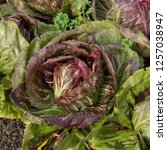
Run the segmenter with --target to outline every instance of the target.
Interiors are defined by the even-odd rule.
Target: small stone
[[[17,133],[16,131],[12,133],[13,136],[17,136],[18,135],[18,131]]]

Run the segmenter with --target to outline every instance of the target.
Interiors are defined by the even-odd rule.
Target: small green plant
[[[53,22],[54,20],[54,25],[56,29],[57,30],[61,30],[66,31],[69,26],[70,20],[68,14],[61,12],[59,13],[54,17]]]
[[[134,43],[130,40],[128,39],[122,39],[121,44],[124,48],[128,48],[126,49],[132,48],[133,44]]]
[[[86,19],[90,20],[89,14],[90,15],[92,11],[91,2],[88,0],[79,0],[77,4],[77,9],[79,13],[78,16],[73,19],[71,19],[67,13],[62,13],[64,12],[57,13],[57,14],[53,19],[54,25],[56,29],[56,30],[60,30],[65,31],[72,29],[78,26],[84,22],[84,19]]]

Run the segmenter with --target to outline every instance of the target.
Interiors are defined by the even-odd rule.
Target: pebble
[[[21,145],[22,140],[25,126],[23,122],[22,122],[18,119],[14,119],[0,118],[0,150],[17,150]]]

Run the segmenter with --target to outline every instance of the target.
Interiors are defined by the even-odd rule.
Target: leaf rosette
[[[22,100],[22,93],[27,94],[29,101],[33,107],[40,108],[47,108],[48,106],[55,105],[62,108],[64,114],[48,120],[52,121],[57,124],[68,127],[83,127],[91,123],[96,121],[103,116],[109,111],[108,104],[116,88],[116,82],[112,64],[109,60],[108,56],[102,50],[100,47],[94,44],[89,44],[81,41],[73,40],[68,40],[60,43],[54,44],[44,48],[40,50],[32,56],[27,65],[26,79],[26,83],[19,87],[15,89],[12,95],[14,99]]]
[[[55,37],[46,35],[41,37],[40,41],[43,40],[40,45],[37,41],[35,44],[36,39],[32,42],[27,50],[27,53],[19,55],[22,63],[15,71],[13,78],[14,89],[11,95],[17,105],[32,114],[42,118],[48,122],[64,127],[74,128],[73,127],[83,128],[97,121],[110,111],[114,103],[113,97],[118,86],[140,66],[139,59],[137,53],[128,49],[128,50],[120,47],[116,48],[110,44],[114,44],[119,43],[121,36],[118,28],[109,22],[95,22],[93,23],[89,23],[82,26],[77,29],[62,33]],[[98,38],[103,31],[108,38],[102,39]],[[96,30],[100,26],[100,30]],[[27,62],[23,62],[26,60],[27,58]],[[120,65],[117,65],[118,61]],[[54,33],[54,35],[58,33]]]

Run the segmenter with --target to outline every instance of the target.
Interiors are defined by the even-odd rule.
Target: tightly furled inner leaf
[[[26,94],[25,99],[30,102],[30,105],[38,109],[45,109],[55,105],[63,109],[64,113],[63,115],[59,115],[51,118],[48,116],[47,120],[64,127],[85,127],[91,123],[95,122],[107,113],[111,108],[107,105],[111,99],[116,88],[116,83],[115,74],[111,62],[108,57],[105,53],[98,45],[94,44],[89,44],[81,41],[75,40],[69,40],[63,42],[59,44],[54,44],[46,47],[40,50],[32,56],[27,65],[26,80],[25,84],[15,89],[12,94],[13,99],[19,103],[23,100],[22,96]]]

